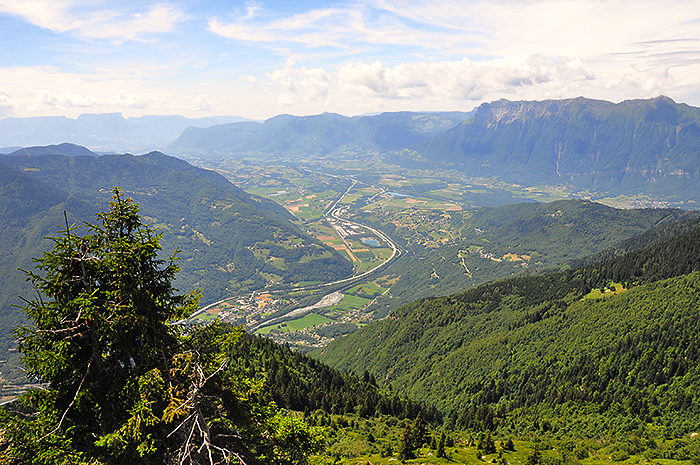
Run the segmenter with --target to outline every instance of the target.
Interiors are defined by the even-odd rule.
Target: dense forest
[[[395,393],[380,388],[374,376],[366,370],[359,376],[346,372],[341,372],[311,357],[296,352],[263,337],[244,335],[230,351],[231,360],[246,371],[250,377],[260,376],[265,379],[265,393],[280,406],[291,410],[311,412],[319,409],[328,414],[340,415],[345,414],[356,414],[363,418],[384,415],[414,420],[419,414],[428,422],[438,424],[442,422],[442,414],[434,407],[412,401]]]
[[[700,374],[697,341],[700,301],[700,227],[687,232],[652,246],[584,267],[543,275],[512,278],[488,284],[449,297],[425,299],[398,309],[388,318],[333,343],[317,356],[334,366],[358,371],[370,366],[375,377],[418,400],[433,403],[449,414],[452,423],[464,427],[494,428],[509,415],[549,417],[561,425],[581,420],[581,415],[595,414],[610,421],[579,426],[576,434],[595,435],[645,423],[661,424],[672,438],[699,429],[697,381]]]

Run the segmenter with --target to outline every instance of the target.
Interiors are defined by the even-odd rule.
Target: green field
[[[583,297],[583,300],[593,300],[605,298],[610,297],[621,294],[626,291],[622,283],[611,283],[604,289],[593,289],[590,293]]]
[[[264,327],[255,332],[258,334],[268,334],[274,330],[285,333],[299,330],[333,321],[330,319],[315,313],[310,313],[298,319],[285,322]]]

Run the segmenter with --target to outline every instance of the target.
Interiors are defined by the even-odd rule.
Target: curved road
[[[391,256],[385,261],[376,267],[363,273],[338,280],[326,283],[302,287],[290,287],[288,291],[294,291],[318,289],[335,285],[357,281],[371,275],[386,266],[400,256],[402,252],[390,237],[381,231],[364,224],[346,219],[340,217],[338,205],[343,199],[353,188],[359,182],[355,179],[351,177],[352,183],[348,188],[329,208],[323,215],[332,227],[345,242],[345,238],[329,219],[332,218],[337,221],[341,221],[346,224],[353,225],[363,228],[370,231],[388,244],[392,250]],[[332,293],[323,297],[321,301],[316,306],[312,306],[299,309],[293,309],[283,315],[277,316],[272,319],[256,323],[254,327],[250,328],[252,330],[290,316],[296,316],[320,307],[317,306],[326,300],[336,293]],[[213,307],[236,297],[236,296],[226,298],[208,305],[196,311],[192,316],[193,317]],[[261,290],[251,292],[252,297]]]

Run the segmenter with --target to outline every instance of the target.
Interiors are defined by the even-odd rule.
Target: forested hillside
[[[67,211],[68,222],[75,222],[82,218],[91,218],[98,209],[93,203],[70,196],[67,192],[18,172],[0,161],[0,215],[3,219],[0,223],[0,317],[0,352],[7,356],[7,350],[16,346],[9,329],[21,319],[16,305],[20,303],[17,295],[32,296],[32,288],[18,268],[29,270],[33,266],[32,258],[38,256],[40,252],[51,245],[43,238],[59,229],[60,225],[65,223],[63,212]],[[7,372],[3,370],[2,376],[7,378]]]
[[[677,233],[684,219],[697,218],[697,213],[675,209],[645,209],[623,210],[584,200],[565,200],[546,203],[520,203],[494,208],[481,208],[449,213],[449,219],[434,214],[428,221],[448,221],[454,236],[448,244],[421,244],[406,220],[385,215],[381,211],[365,213],[357,216],[403,240],[402,244],[407,251],[389,270],[400,277],[389,294],[378,299],[377,304],[383,314],[419,298],[449,295],[480,284],[507,277],[569,267],[569,262],[593,255],[648,231],[667,231],[666,234]]]
[[[661,243],[616,258],[575,269],[545,275],[513,278],[488,284],[449,297],[425,299],[400,308],[388,318],[332,343],[318,357],[336,367],[358,371],[370,367],[375,378],[418,400],[436,403],[444,412],[451,412],[451,421],[465,427],[492,429],[510,412],[513,419],[523,415],[554,419],[558,428],[569,428],[587,414],[595,414],[587,425],[579,423],[577,434],[597,435],[602,431],[620,431],[646,422],[664,426],[671,437],[698,430],[700,358],[697,345],[700,305],[700,227],[691,231]]]
[[[292,350],[263,337],[244,335],[231,351],[230,356],[240,367],[246,369],[251,377],[259,376],[265,379],[265,392],[280,406],[291,410],[311,412],[319,409],[329,414],[341,415],[345,414],[352,415],[356,414],[364,418],[380,415],[414,419],[419,413],[427,421],[437,424],[442,421],[442,414],[434,407],[412,401],[395,393],[391,395],[385,390],[381,390],[375,378],[366,370],[359,376],[346,372],[341,372],[315,359]]]
[[[345,277],[353,271],[350,262],[291,223],[287,211],[273,202],[248,195],[214,172],[193,167],[183,161],[155,152],[139,157],[128,155],[95,157],[50,155],[34,156],[21,155],[0,157],[0,210],[3,214],[0,261],[2,290],[0,296],[2,331],[0,341],[3,353],[13,346],[8,328],[21,318],[13,304],[19,303],[18,295],[31,296],[32,290],[19,269],[32,269],[31,258],[39,256],[52,242],[42,239],[65,226],[64,210],[69,224],[94,221],[94,214],[106,205],[113,186],[121,186],[126,194],[140,203],[141,215],[163,233],[163,247],[166,254],[178,249],[182,270],[175,285],[184,291],[201,288],[203,305],[236,292],[264,287],[270,280],[289,283],[312,279],[329,280]]]

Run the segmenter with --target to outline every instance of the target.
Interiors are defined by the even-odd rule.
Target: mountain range
[[[370,155],[381,155],[386,162],[409,167],[456,169],[475,177],[493,178],[526,186],[556,186],[603,195],[646,195],[664,198],[684,207],[695,208],[700,196],[700,109],[662,97],[645,100],[632,100],[615,103],[583,98],[537,101],[499,101],[482,104],[472,112],[403,112],[347,117],[332,113],[310,116],[279,115],[261,123],[236,117],[189,119],[177,116],[148,116],[124,119],[120,114],[84,115],[75,120],[64,118],[6,118],[0,121],[0,145],[6,145],[5,154],[27,145],[54,144],[68,141],[103,151],[122,151],[134,148],[158,148],[183,157],[258,157],[281,160],[304,157],[319,157],[340,160]]]
[[[470,113],[456,112],[432,113],[399,112],[368,116],[347,117],[332,113],[302,117],[280,115],[267,120],[263,123],[242,122],[214,126],[205,129],[190,127],[176,140],[167,147],[168,153],[194,155],[206,157],[219,156],[273,156],[281,159],[304,156],[335,156],[380,153],[402,149],[447,130],[470,117]]]
[[[482,105],[476,110],[473,118],[441,134],[412,146],[406,159],[453,166],[477,176],[492,177],[528,185],[546,184],[550,185],[563,184],[576,188],[600,192],[662,194],[696,202],[700,196],[700,109],[676,103],[665,96],[653,99],[624,101],[618,104],[582,98],[536,102],[512,102],[504,100]]]
[[[174,140],[186,129],[191,126],[203,127],[246,120],[245,118],[233,116],[212,117],[191,119],[176,115],[168,116],[148,116],[124,118],[119,112],[108,114],[84,114],[75,119],[60,117],[0,118],[0,148],[0,153],[9,153],[21,147],[29,146],[52,145],[68,142],[88,147],[96,151],[113,152],[142,152],[162,148]]]
[[[474,177],[491,178],[526,186],[550,186],[609,196],[641,194],[666,199],[688,208],[696,208],[700,195],[700,109],[675,102],[666,96],[647,100],[633,100],[616,103],[582,98],[559,100],[513,102],[505,100],[482,104],[472,113],[389,113],[349,118],[329,113],[305,117],[281,115],[261,123],[236,123],[215,126],[205,129],[189,128],[166,149],[172,153],[201,157],[225,156],[287,159],[312,156],[341,160],[350,157],[380,154],[386,162],[402,166],[431,169],[456,169]]]

